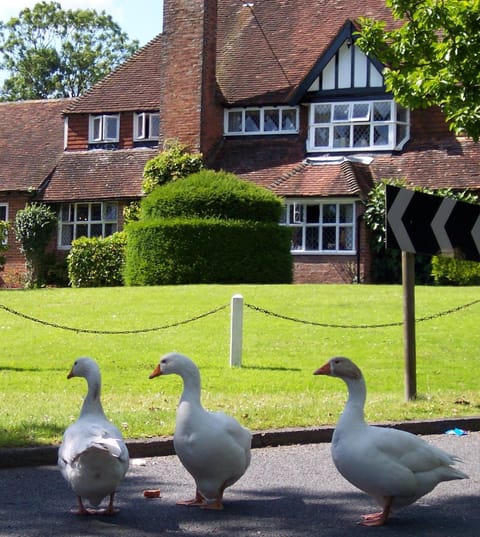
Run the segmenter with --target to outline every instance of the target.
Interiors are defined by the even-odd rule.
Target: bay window
[[[307,144],[307,151],[341,151],[384,150],[401,149],[409,137],[409,111],[391,100],[373,101],[314,103],[310,104],[309,133]]]
[[[355,241],[355,203],[331,199],[319,201],[288,201],[285,206],[281,223],[292,228],[293,234],[291,249],[293,253],[355,253],[356,248]]]

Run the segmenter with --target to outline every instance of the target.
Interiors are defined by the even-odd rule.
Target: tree
[[[17,17],[13,17],[6,23],[0,23],[0,68],[9,72],[0,91],[0,100],[17,100],[71,97],[79,96],[123,62],[138,49],[138,40],[129,41],[128,37],[105,11],[99,13],[94,10],[62,10],[60,3],[42,1],[31,8],[24,8]]]
[[[391,10],[395,21],[394,28],[387,29],[387,22],[366,18],[359,18],[360,30],[357,45],[366,53],[375,57],[386,66],[384,73],[386,87],[401,105],[414,109],[437,105],[441,108],[451,129],[458,134],[466,134],[478,142],[480,131],[480,0],[386,0],[386,4]]]
[[[142,187],[144,194],[148,195],[157,187],[171,181],[175,181],[197,172],[203,169],[203,155],[200,153],[190,153],[187,146],[174,139],[165,140],[163,151],[158,155],[147,162],[144,169]],[[140,204],[137,200],[124,207],[123,211],[125,223],[133,222],[140,218]]]
[[[45,265],[46,249],[52,237],[57,225],[57,217],[54,211],[46,205],[33,203],[18,211],[15,218],[14,227],[14,231],[17,239],[21,245],[21,250],[26,259],[27,274],[26,287],[38,287],[44,284],[45,276]]]

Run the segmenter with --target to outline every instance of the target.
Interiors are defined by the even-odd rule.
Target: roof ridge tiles
[[[269,188],[273,189],[281,185],[289,179],[302,171],[311,164],[304,160],[289,171],[282,174],[275,179],[270,183]]]

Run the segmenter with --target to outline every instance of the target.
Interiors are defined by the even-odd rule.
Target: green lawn
[[[231,413],[252,430],[334,424],[344,404],[346,391],[341,380],[312,376],[312,372],[333,355],[345,355],[357,362],[365,373],[368,388],[367,419],[379,422],[479,414],[480,303],[416,324],[418,400],[407,403],[404,396],[403,326],[376,328],[346,328],[313,325],[275,317],[247,307],[244,313],[243,368],[229,368],[230,300],[235,293],[242,294],[246,303],[284,316],[331,325],[370,325],[402,322],[403,311],[401,286],[338,285],[228,286],[224,285],[131,288],[8,290],[0,291],[0,304],[49,323],[96,331],[129,331],[175,325],[146,333],[108,334],[75,332],[34,322],[0,308],[0,378],[1,384],[0,447],[58,443],[66,426],[77,417],[86,387],[84,379],[65,379],[76,357],[89,354],[99,362],[103,378],[103,405],[108,416],[121,427],[127,439],[172,434],[181,381],[176,376],[147,379],[162,354],[175,350],[190,356],[201,368],[204,407]],[[416,287],[416,319],[459,307],[480,298],[480,288]],[[228,307],[186,324],[176,324],[223,306]]]

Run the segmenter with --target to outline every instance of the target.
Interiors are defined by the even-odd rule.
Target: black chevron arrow
[[[470,260],[480,261],[480,206],[447,198],[387,185],[386,190],[386,248],[394,248],[413,253],[419,253],[431,255],[447,255]]]

